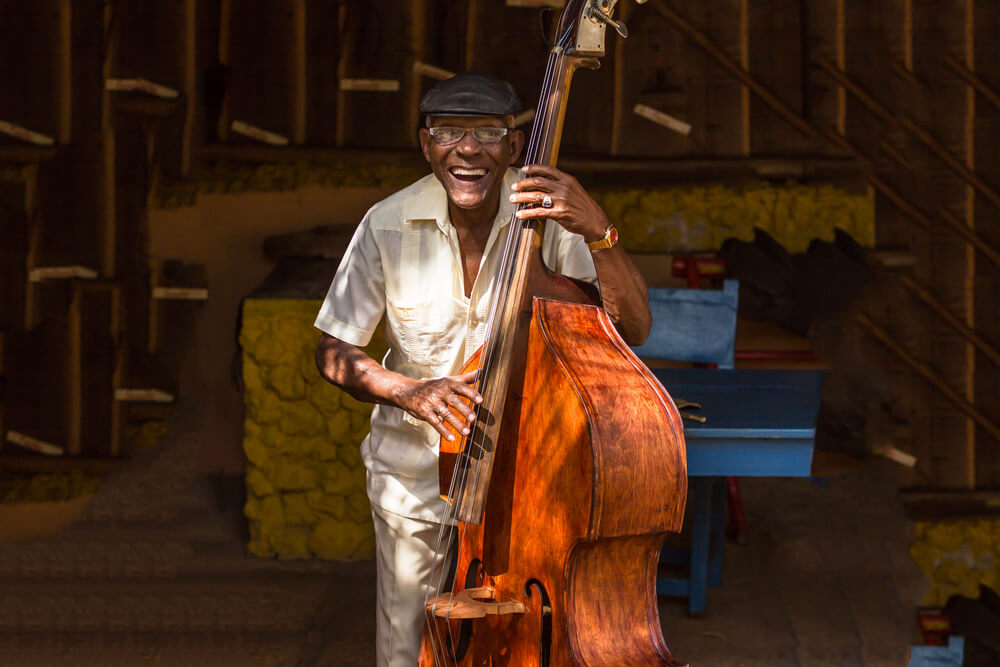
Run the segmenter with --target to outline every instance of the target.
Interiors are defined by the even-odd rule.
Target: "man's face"
[[[421,148],[435,175],[444,187],[452,204],[463,209],[475,209],[486,206],[495,208],[498,204],[500,191],[504,175],[510,164],[518,158],[523,144],[523,132],[511,129],[498,143],[480,143],[469,131],[457,142],[446,145],[437,144],[427,128],[421,128],[420,133]],[[504,118],[494,117],[433,117],[430,127],[457,127],[461,128],[490,127],[509,127]]]

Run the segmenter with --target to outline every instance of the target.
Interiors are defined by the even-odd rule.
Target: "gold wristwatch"
[[[618,241],[619,236],[616,227],[611,223],[607,228],[604,237],[598,241],[587,243],[587,247],[591,250],[598,250],[613,247]]]

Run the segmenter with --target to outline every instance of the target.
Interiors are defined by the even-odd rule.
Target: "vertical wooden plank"
[[[413,147],[419,144],[416,129],[420,124],[421,119],[418,107],[423,93],[423,76],[413,70],[413,62],[423,62],[425,53],[427,16],[426,0],[413,0],[411,4],[412,11],[411,32],[411,49],[408,64],[404,71],[409,73],[408,78],[408,85],[409,91],[406,116],[408,120],[409,139],[408,143]]]
[[[111,94],[105,86],[101,87],[101,160],[102,172],[100,180],[101,190],[99,195],[100,207],[101,235],[103,240],[100,272],[105,279],[115,276],[117,248],[115,172],[115,140],[111,104]],[[104,8],[103,22],[105,51],[102,66],[102,80],[106,81],[115,75],[114,66],[117,59],[118,36],[120,23],[114,17],[114,7],[108,3]]]
[[[846,22],[844,0],[836,0],[835,42],[836,46],[836,60],[838,68],[842,71],[847,71],[846,56]],[[836,125],[838,132],[842,135],[846,135],[846,92],[843,87],[837,85],[837,110]]]
[[[292,143],[300,145],[306,142],[307,116],[307,59],[306,55],[307,23],[307,15],[306,0],[294,0],[291,7],[292,17],[291,61],[292,99]]]
[[[73,47],[72,42],[72,0],[60,0],[58,7],[58,29],[59,35],[58,42],[59,46],[58,55],[58,131],[57,135],[59,143],[65,144],[70,142],[72,138],[72,101],[73,97],[72,60]]]
[[[343,147],[345,138],[348,119],[346,117],[347,112],[346,105],[347,99],[345,91],[339,88],[339,82],[348,76],[348,62],[353,45],[355,32],[349,29],[347,22],[348,12],[348,3],[341,3],[338,18],[338,42],[342,45],[338,61],[337,72],[336,121],[336,129],[335,142],[337,147]]]
[[[468,0],[466,19],[466,33],[464,61],[464,68],[466,71],[476,69],[477,65],[477,41],[479,13],[479,4],[478,0]]]
[[[182,132],[182,140],[180,164],[180,176],[185,177],[190,176],[194,129],[199,99],[197,64],[197,0],[183,0],[183,39],[182,88],[184,96],[184,120]]]
[[[121,442],[124,426],[124,415],[123,406],[115,397],[116,390],[124,385],[125,374],[127,359],[127,351],[121,336],[121,314],[122,302],[120,289],[116,284],[111,291],[109,326],[112,349],[112,355],[111,402],[110,427],[108,451],[110,456],[115,457],[121,454]]]
[[[25,276],[37,266],[39,250],[41,243],[41,231],[37,218],[37,190],[38,170],[37,166],[31,166],[25,180],[24,208],[27,225],[27,251],[25,259]],[[39,321],[38,288],[36,283],[26,280],[25,285],[24,318],[24,329],[33,330]]]
[[[912,72],[913,68],[913,0],[903,0],[903,63],[905,68]]]
[[[626,114],[630,113],[630,105],[626,104],[625,95],[626,79],[629,75],[626,65],[627,40],[618,39],[615,43],[613,54],[613,75],[612,119],[610,145],[610,151],[611,155],[617,155],[621,152],[622,128]],[[620,4],[619,19],[628,25],[631,20],[632,12],[632,3],[626,2]]]
[[[218,62],[221,69],[225,70],[231,67],[231,59],[232,4],[234,0],[219,0],[219,25],[218,48]],[[225,85],[216,130],[216,135],[221,143],[229,140],[231,96],[230,85]]]
[[[751,73],[750,52],[750,45],[749,0],[740,0],[739,15],[740,64],[743,69]],[[741,118],[742,154],[748,157],[751,153],[751,123],[750,119],[751,101],[750,89],[742,84],[741,89]]]
[[[81,429],[83,417],[83,363],[81,346],[82,336],[81,310],[82,291],[79,284],[73,286],[73,293],[67,317],[66,391],[66,441],[65,448],[68,455],[79,455],[81,451]]]
[[[975,147],[976,93],[970,84],[965,86],[964,149],[965,165],[971,170],[975,170]],[[965,254],[964,299],[965,323],[975,331],[976,251],[971,245],[966,245]],[[966,67],[971,71],[975,71],[975,0],[964,0],[964,51],[963,55]],[[966,419],[966,448],[968,452],[966,462],[966,473],[971,487],[976,485],[976,442],[977,428],[972,419]],[[965,347],[966,369],[964,390],[966,399],[975,404],[976,351],[973,345],[967,343]],[[965,184],[965,222],[972,230],[976,227],[975,213],[976,201],[975,190],[971,185]]]
[[[1000,42],[996,38],[996,27],[1000,21],[1000,2],[976,2],[974,6],[974,36],[970,41],[975,51],[974,56],[955,53],[969,68],[974,64],[976,74],[980,79],[990,82],[995,91],[1000,82]],[[1000,109],[983,96],[975,106],[974,145],[974,156],[978,174],[987,182],[995,184],[1000,183]],[[1000,311],[997,307],[997,295],[1000,291],[1000,272],[990,261],[978,261],[976,265],[975,286],[976,298],[975,322],[977,333],[987,340],[1000,343]],[[975,370],[975,393],[977,406],[985,413],[1000,418],[1000,370],[982,357],[978,357],[984,363],[978,363]],[[977,434],[976,486],[982,488],[1000,488],[1000,458],[997,454],[999,443],[981,428]],[[999,211],[990,203],[979,199],[974,208],[976,232],[996,247],[1000,247],[1000,225],[996,224]]]

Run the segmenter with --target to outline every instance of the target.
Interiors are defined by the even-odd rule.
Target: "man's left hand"
[[[569,231],[581,235],[587,243],[602,239],[610,223],[605,213],[574,177],[553,167],[542,165],[531,165],[523,168],[526,178],[514,184],[510,202],[532,205],[536,207],[519,210],[517,215],[522,219],[552,219]],[[542,207],[547,195],[552,207]]]

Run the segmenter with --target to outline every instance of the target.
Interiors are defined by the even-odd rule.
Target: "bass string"
[[[492,395],[496,392],[488,392],[488,386],[495,377],[493,372],[497,359],[503,359],[502,349],[505,337],[496,335],[499,316],[509,307],[510,288],[516,266],[513,260],[520,245],[520,232],[523,227],[519,224],[519,219],[513,216],[509,224],[505,245],[500,264],[501,270],[495,278],[493,292],[495,296],[487,323],[485,338],[484,352],[481,356],[477,374],[483,392]],[[537,156],[537,150],[539,127],[547,121],[548,112],[547,105],[543,104],[549,97],[552,85],[555,56],[550,54],[548,61],[539,104],[540,109],[532,128],[532,136],[527,153],[526,164],[531,164]],[[463,495],[468,481],[468,467],[462,464],[457,471],[461,475],[453,478],[449,496],[454,499]],[[475,428],[481,428],[483,414],[488,406],[485,402],[474,407],[475,418],[470,439],[475,435]],[[473,477],[473,488],[480,478],[478,474]],[[466,456],[460,463],[471,463]],[[481,466],[475,466],[478,472]],[[518,209],[525,207],[521,204]]]
[[[567,59],[554,53],[550,53],[538,106],[539,111],[532,129],[532,138],[526,159],[526,164],[536,164],[541,149],[543,130],[551,121],[552,108],[548,101],[552,99],[554,81],[561,80],[567,65]],[[521,249],[521,231],[525,228],[525,224],[513,224],[519,220],[515,217],[511,224],[508,234],[508,247],[512,250],[513,258],[505,254],[502,264],[502,269],[505,274],[503,282],[497,284],[505,288],[502,298],[496,298],[494,304],[502,300],[504,309],[497,311],[506,314],[505,323],[509,323],[510,298],[521,294],[520,284],[514,285],[514,276],[518,262],[512,261],[519,256]],[[503,353],[509,345],[509,336],[493,336],[496,324],[495,316],[492,312],[486,338],[493,343],[485,347],[487,351],[486,361],[480,363],[479,377],[492,378],[492,367],[496,358],[503,359],[507,356]],[[461,466],[461,488],[463,496],[468,474],[468,467],[474,467],[472,488],[477,489],[484,482],[489,466],[481,461],[475,464],[465,457],[470,466]],[[502,401],[504,397],[495,394],[494,403]],[[476,410],[477,420],[486,401]],[[494,418],[499,421],[499,410],[493,410]],[[474,421],[474,425],[482,422]],[[560,41],[565,43],[565,37]]]
[[[430,578],[437,581],[430,581],[425,599],[425,605],[433,594],[436,598],[444,588],[449,567],[447,561],[456,541],[458,530],[465,531],[466,526],[451,527],[455,520],[456,505],[454,500],[446,506],[445,518],[440,525],[435,551],[438,557],[431,569]],[[549,121],[549,108],[546,102],[550,97],[552,84],[554,80],[554,64],[557,60],[556,53],[550,53],[548,60],[538,108],[539,112],[532,127],[531,137],[526,152],[525,164],[537,163],[543,129]],[[501,262],[501,274],[505,274],[502,280],[497,280],[495,287],[509,286],[513,269],[511,258],[516,252],[520,243],[523,226],[515,216],[510,223]],[[436,662],[446,663],[447,659],[445,652],[445,638],[435,618],[436,604],[427,610],[428,619],[431,629],[430,636],[432,653]],[[496,341],[495,326],[499,302],[509,300],[509,292],[501,293],[494,288],[495,296],[487,326],[486,339]],[[495,359],[496,342],[492,342],[486,349],[485,360],[481,359],[477,371],[477,376],[482,383],[489,376]],[[467,482],[468,470],[460,466],[451,480],[449,498],[456,498],[455,493],[463,491]],[[559,43],[562,48],[566,46],[571,32],[567,31]],[[477,418],[474,424],[480,423],[481,410],[478,405],[474,412]],[[453,641],[451,623],[446,623],[448,635]],[[557,58],[561,69],[564,64],[564,58]],[[453,588],[448,600],[453,599]]]

